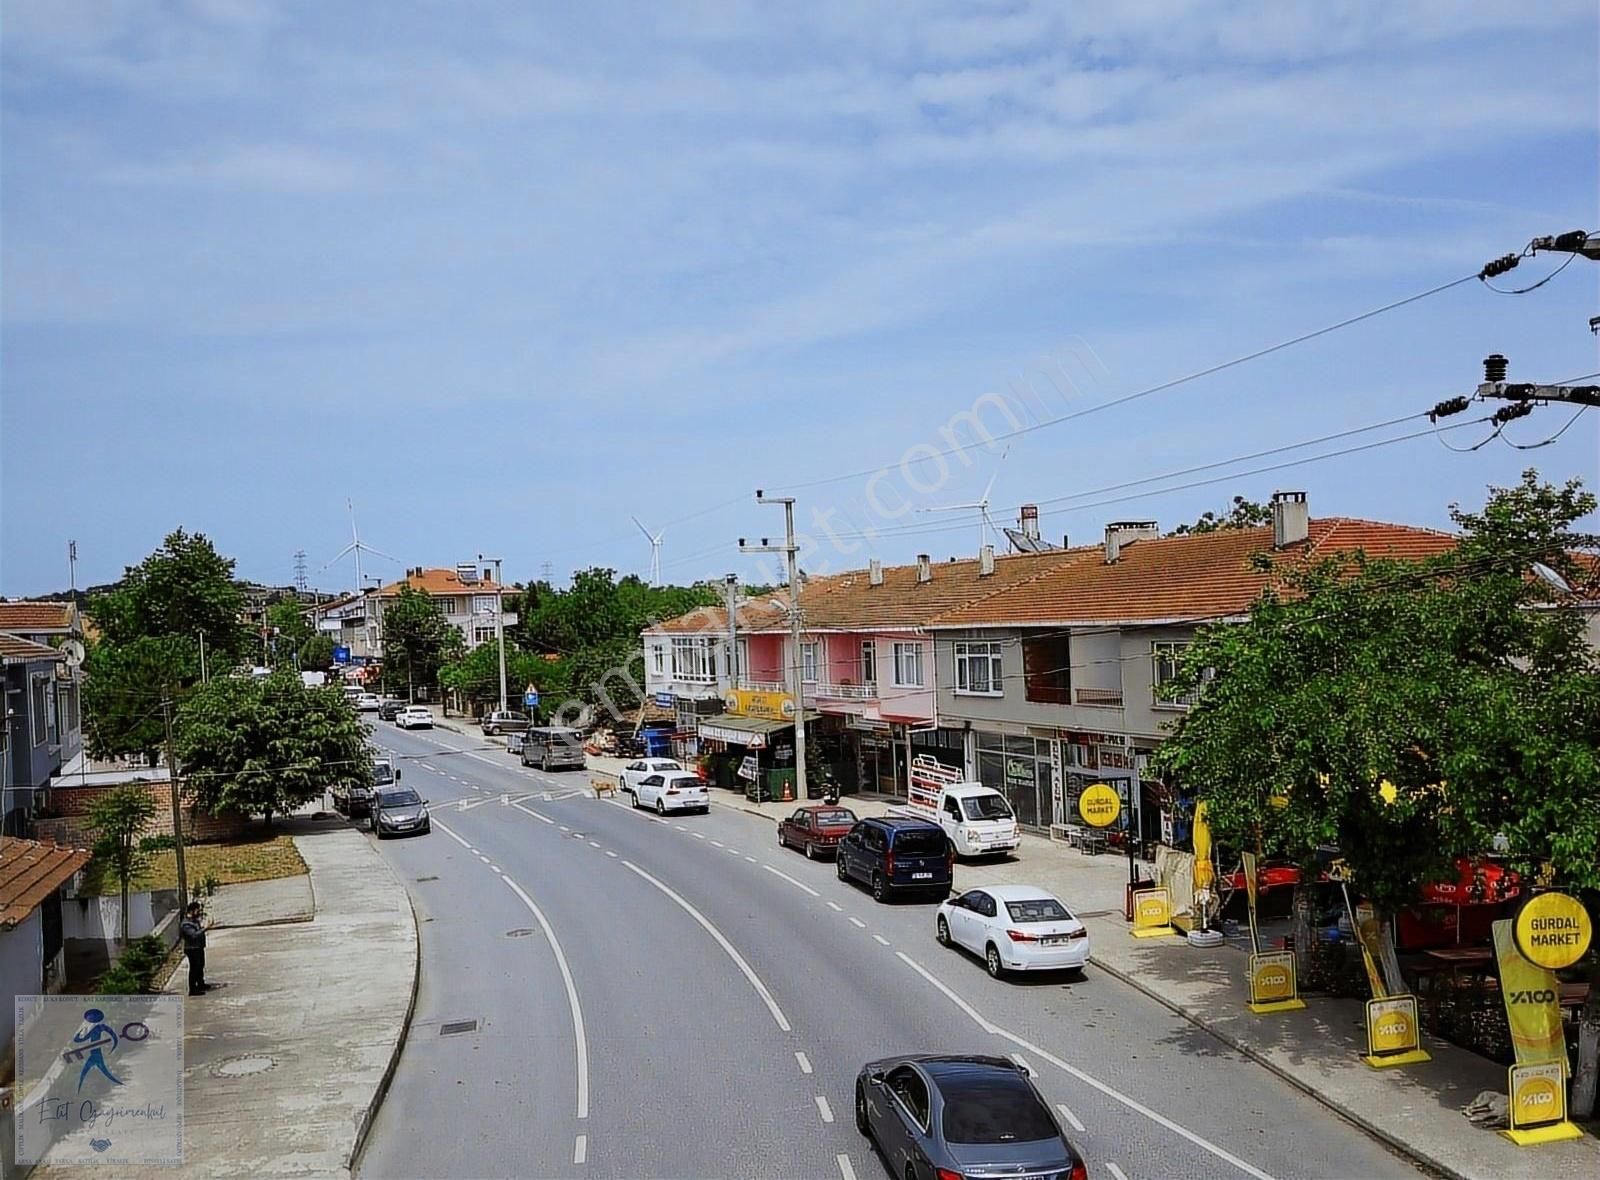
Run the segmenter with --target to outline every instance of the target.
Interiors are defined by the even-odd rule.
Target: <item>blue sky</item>
[[[889,473],[798,489],[810,570],[976,550],[975,514],[919,511],[976,498],[993,476],[992,511],[1008,524],[1016,507],[1385,421],[1472,387],[1490,350],[1511,356],[1513,380],[1559,380],[1600,369],[1586,318],[1600,312],[1600,267],[1580,260],[1536,293],[1502,297],[1472,283],[1311,343],[1121,407],[1029,432],[1011,443],[929,461],[952,417],[977,405],[996,431],[1009,426],[995,393],[1021,423],[1062,416],[1463,275],[1538,234],[1597,227],[1597,19],[1593,3],[864,5],[360,4],[11,0],[0,27],[0,265],[3,271],[0,593],[17,596],[65,585],[67,539],[79,541],[80,584],[112,579],[178,524],[208,532],[250,578],[288,582],[298,548],[323,587],[352,584],[350,563],[317,572],[348,540],[351,499],[366,542],[412,566],[499,553],[514,580],[596,564],[644,571],[650,550],[628,517],[664,530],[665,576],[763,575],[735,544],[782,528],[752,492],[880,467]],[[1549,477],[1600,481],[1600,413],[1592,413],[1538,452],[1429,439],[1110,505],[1091,495],[1049,506],[1043,532],[1088,541],[1111,519],[1188,520],[1234,495],[1306,489],[1315,515],[1359,515],[1435,526],[1533,462]],[[1568,416],[1549,407],[1505,431],[1524,445],[1549,437]],[[1535,257],[1501,282],[1521,287],[1553,268]]]

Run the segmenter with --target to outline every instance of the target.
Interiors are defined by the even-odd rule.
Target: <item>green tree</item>
[[[305,640],[299,650],[299,666],[302,671],[315,671],[326,672],[333,666],[335,643],[329,635],[314,634]]]
[[[383,679],[386,688],[392,692],[404,689],[413,701],[416,686],[436,683],[441,666],[459,654],[462,643],[460,633],[450,625],[438,605],[427,592],[407,585],[383,608]]]
[[[1253,528],[1272,523],[1270,506],[1249,500],[1241,495],[1235,495],[1228,509],[1221,513],[1206,511],[1192,524],[1182,524],[1173,529],[1169,536],[1206,533],[1224,530]]]
[[[181,686],[193,683],[199,676],[198,642],[179,636],[138,636],[118,644],[102,637],[90,645],[84,666],[84,697],[85,739],[91,754],[101,758],[136,755],[155,765],[164,736],[161,700],[181,695]]]
[[[284,600],[268,606],[266,612],[267,625],[273,633],[269,641],[274,667],[281,664],[293,666],[303,646],[313,637],[314,632],[299,602],[295,600]]]
[[[90,805],[87,814],[87,827],[96,834],[94,855],[109,864],[119,883],[121,904],[121,938],[125,944],[129,936],[129,893],[131,879],[147,865],[147,857],[140,847],[140,838],[155,814],[156,804],[148,791],[138,785],[108,789]]]
[[[496,645],[491,641],[482,644],[445,664],[438,675],[441,684],[460,693],[467,701],[480,706],[499,706],[499,660]],[[565,697],[570,687],[565,661],[551,661],[507,643],[506,656],[508,707],[519,708],[525,686],[533,684],[543,697]]]
[[[253,639],[239,621],[245,599],[233,578],[234,560],[222,557],[204,534],[191,534],[180,528],[168,535],[161,546],[136,566],[128,567],[120,584],[110,592],[91,599],[88,611],[107,640],[114,644],[125,644],[141,637],[180,637],[198,642],[203,633],[208,658],[220,669],[246,658]]]
[[[367,728],[335,688],[307,688],[295,673],[279,672],[267,677],[223,677],[196,690],[178,711],[175,740],[189,794],[201,806],[211,812],[232,811],[264,817],[269,826],[274,815],[289,812],[334,787],[371,787],[372,761]]]

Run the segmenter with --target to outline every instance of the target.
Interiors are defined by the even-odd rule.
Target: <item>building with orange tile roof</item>
[[[468,650],[494,639],[498,591],[491,569],[464,564],[458,567],[409,567],[401,579],[317,606],[312,611],[317,629],[333,638],[336,644],[347,649],[356,664],[382,660],[382,617],[385,606],[395,600],[405,586],[429,594],[439,607],[448,622],[459,631]],[[515,612],[507,612],[504,617],[504,627],[514,626],[519,619]]]

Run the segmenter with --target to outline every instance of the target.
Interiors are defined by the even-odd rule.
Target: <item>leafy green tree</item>
[[[164,737],[162,699],[182,696],[181,686],[193,683],[199,676],[198,642],[181,636],[138,636],[119,644],[103,638],[90,644],[84,666],[84,695],[85,739],[91,754],[97,757],[142,756],[154,766]]]
[[[1206,511],[1192,524],[1179,525],[1168,534],[1172,536],[1213,532],[1223,530],[1252,528],[1272,523],[1270,506],[1249,500],[1241,495],[1235,495],[1228,509],[1221,513]]]
[[[447,620],[437,604],[427,592],[407,585],[383,608],[383,681],[389,692],[404,688],[413,701],[416,686],[436,683],[441,666],[459,654],[462,642],[460,634]]]
[[[93,854],[108,864],[119,882],[121,906],[121,938],[125,944],[129,936],[129,903],[130,881],[147,865],[148,857],[140,845],[140,838],[155,814],[157,804],[146,789],[136,785],[109,789],[92,802],[87,813],[87,827],[96,834]]]
[[[293,665],[303,647],[315,634],[298,601],[284,600],[267,606],[266,621],[273,634],[269,640],[274,666],[281,664]]]
[[[499,691],[499,663],[496,645],[492,642],[486,642],[441,667],[439,678],[441,684],[460,693],[467,701],[481,706],[498,705]],[[532,683],[541,694],[541,704],[547,696],[564,698],[569,693],[569,676],[565,661],[551,661],[508,643],[506,649],[508,707],[519,708],[525,686]]]
[[[336,787],[371,787],[372,761],[367,729],[336,687],[307,688],[293,672],[279,672],[267,677],[227,677],[214,679],[186,699],[178,714],[176,744],[188,792],[198,805],[211,812],[231,811],[264,816],[269,826],[274,814],[286,813]]]
[[[88,612],[106,639],[113,644],[125,644],[142,637],[182,637],[197,642],[203,633],[208,657],[220,670],[247,657],[252,648],[252,637],[239,621],[245,599],[233,578],[234,560],[221,556],[206,536],[179,529],[166,536],[161,546],[136,566],[128,567],[120,584],[110,592],[91,599]]]
[[[299,650],[299,666],[302,671],[317,671],[326,672],[333,666],[335,643],[329,635],[314,634],[305,640]]]

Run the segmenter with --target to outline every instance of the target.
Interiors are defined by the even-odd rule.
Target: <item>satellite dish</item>
[[[78,668],[85,658],[86,652],[84,644],[75,637],[64,641],[61,650],[68,666],[74,669]]]
[[[1532,563],[1532,571],[1538,578],[1560,594],[1567,595],[1573,594],[1573,589],[1566,579],[1559,573],[1549,566],[1541,562],[1536,561]]]

